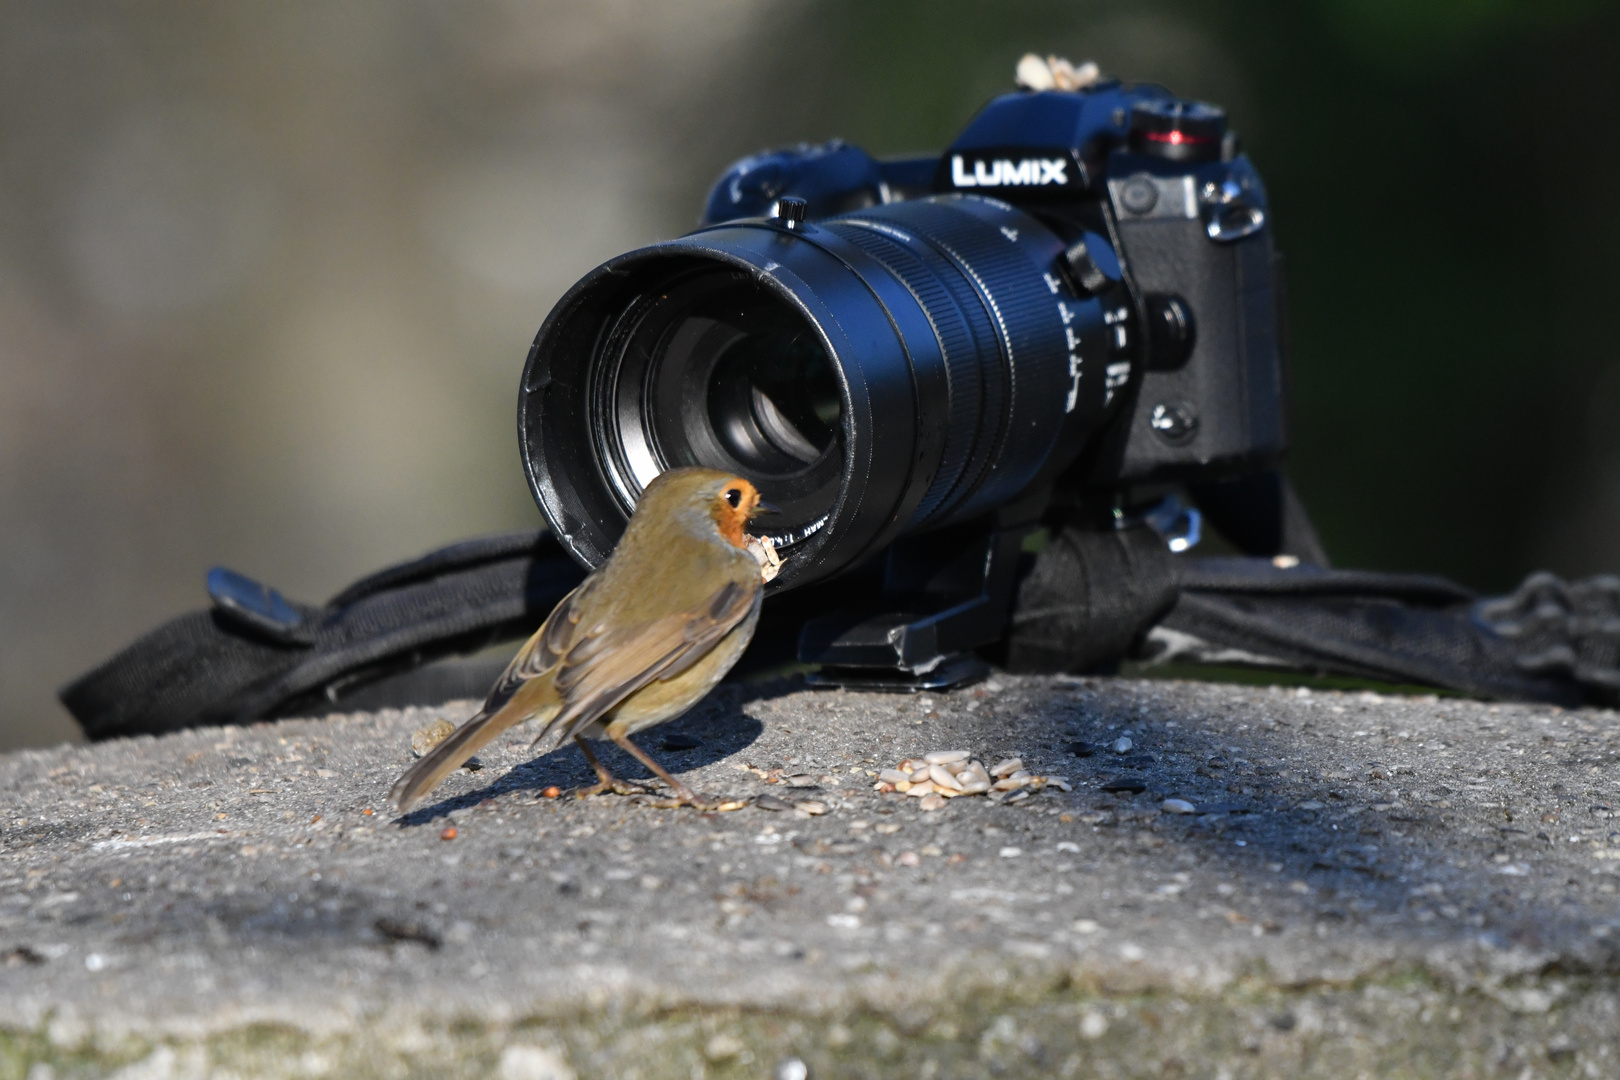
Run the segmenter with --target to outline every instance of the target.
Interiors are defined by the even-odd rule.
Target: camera
[[[529,633],[612,551],[647,483],[668,468],[698,464],[748,476],[782,513],[763,520],[783,562],[738,673],[801,673],[809,684],[906,691],[947,688],[983,677],[992,661],[1013,672],[1100,672],[1129,659],[1319,672],[1569,706],[1615,698],[1615,579],[1572,583],[1534,574],[1511,596],[1489,600],[1436,576],[1333,568],[1279,465],[1288,437],[1284,282],[1263,185],[1219,108],[1153,86],[1100,79],[1094,66],[1028,56],[1017,67],[1023,91],[992,99],[942,154],[881,160],[842,142],[787,147],[739,160],[712,187],[697,231],[608,260],[567,292],[542,324],[523,371],[518,412],[522,461],[549,528],[466,540],[366,576],[319,607],[290,603],[271,587],[216,566],[207,577],[213,607],[165,622],[59,694],[91,738],[475,696],[495,677],[485,657],[434,663]],[[1207,527],[1244,557],[1183,557]]]
[[[1265,189],[1218,106],[1179,98],[1159,86],[1102,80],[1078,90],[1022,90],[992,99],[941,155],[880,160],[844,142],[772,150],[737,161],[712,188],[697,231],[610,259],[571,288],[544,322],[526,360],[519,397],[519,436],[529,484],[557,539],[590,568],[609,555],[645,484],[666,468],[698,464],[746,475],[781,512],[768,533],[786,562],[770,590],[810,596],[796,651],[827,682],[905,689],[954,685],[983,670],[975,652],[1003,637],[1020,566],[1038,529],[1061,522],[1102,530],[1173,518],[1196,525],[1174,493],[1212,490],[1273,470],[1287,440],[1281,264],[1273,248]]]

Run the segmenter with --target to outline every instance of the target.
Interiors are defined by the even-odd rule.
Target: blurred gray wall
[[[76,735],[53,690],[166,617],[206,604],[201,577],[209,564],[227,564],[314,602],[366,571],[459,537],[537,523],[515,454],[515,388],[527,345],[555,298],[589,267],[630,247],[692,227],[700,194],[727,154],[733,83],[752,80],[750,44],[795,7],[761,0],[690,0],[669,4],[566,0],[426,4],[397,2],[76,4],[0,4],[0,746],[48,742]]]
[[[528,342],[559,293],[602,258],[691,227],[707,184],[733,158],[764,145],[843,135],[880,153],[939,149],[1031,49],[1100,60],[1105,71],[1225,104],[1271,189],[1277,239],[1288,256],[1296,397],[1293,472],[1335,558],[1346,564],[1444,572],[1483,589],[1503,588],[1539,565],[1572,575],[1620,567],[1620,354],[1611,318],[1620,292],[1620,139],[1620,8],[1593,0],[1424,3],[1407,0],[884,0],[463,0],[99,4],[16,0],[0,5],[0,748],[74,737],[54,689],[164,619],[204,604],[203,571],[223,563],[314,602],[366,571],[461,537],[538,522],[517,464],[515,385]]]

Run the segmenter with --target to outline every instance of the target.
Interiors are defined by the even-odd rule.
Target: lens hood
[[[768,524],[788,561],[774,588],[798,586],[857,565],[904,533],[964,520],[1013,498],[1043,472],[1064,464],[1105,411],[1104,372],[1083,357],[1106,355],[1109,337],[1101,306],[1052,270],[1065,244],[1031,216],[997,200],[974,196],[943,196],[873,208],[811,224],[758,219],[728,222],[612,259],[565,294],[541,328],[525,366],[518,408],[521,446],[531,489],[561,543],[588,567],[606,559],[647,481],[668,467],[703,465],[747,475],[784,514]]]

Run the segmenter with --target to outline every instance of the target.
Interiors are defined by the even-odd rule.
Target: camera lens
[[[842,408],[833,364],[815,329],[802,314],[743,273],[720,268],[666,280],[641,310],[629,314],[624,345],[600,370],[614,385],[603,388],[615,405],[606,421],[622,445],[640,446],[644,436],[659,468],[672,464],[697,464],[777,481],[775,494],[791,499],[808,494],[804,483],[780,483],[802,477],[827,455],[836,453]],[[652,478],[633,468],[639,487]]]
[[[841,436],[842,405],[833,362],[813,323],[777,293],[749,275],[731,267],[677,262],[649,279],[641,293],[618,313],[588,373],[591,386],[585,401],[586,435],[596,444],[600,466],[624,508],[632,507],[641,489],[666,468],[695,464],[748,476],[783,514],[771,522],[772,536],[784,545],[799,542],[824,522],[836,499],[843,467]]]
[[[774,476],[797,472],[817,461],[831,447],[837,433],[841,408],[829,358],[820,343],[804,329],[774,327],[764,332],[743,334],[724,350],[710,375],[707,402],[709,421],[723,447],[750,472]]]
[[[783,514],[761,522],[789,558],[774,588],[812,581],[856,565],[908,531],[936,528],[984,514],[1070,462],[1105,414],[1112,331],[1105,318],[1126,302],[1119,297],[1077,296],[1055,267],[1066,243],[1039,221],[1006,203],[974,196],[942,196],[870,208],[790,229],[759,219],[725,223],[612,260],[582,281],[558,304],[535,340],[520,397],[520,433],[531,486],[560,539],[586,564],[604,560],[645,485],[666,468],[698,464],[747,476]]]

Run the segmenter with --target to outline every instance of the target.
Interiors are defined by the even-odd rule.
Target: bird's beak
[[[751,518],[766,515],[773,515],[781,513],[781,509],[773,504],[761,501],[755,505],[750,515]]]

